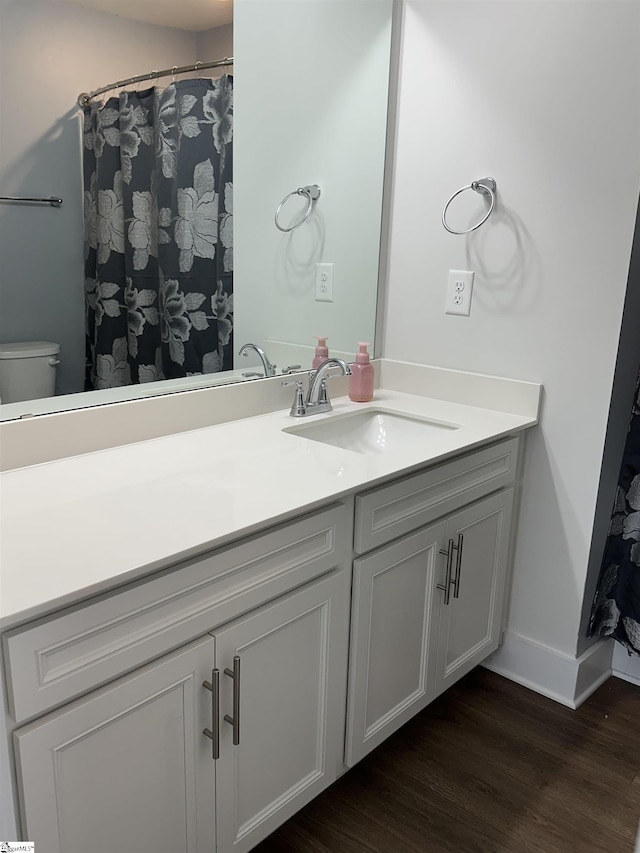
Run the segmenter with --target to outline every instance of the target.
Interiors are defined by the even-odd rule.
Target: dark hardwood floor
[[[434,853],[632,853],[640,817],[640,688],[612,677],[575,712],[479,667],[427,708],[260,845],[254,853]]]

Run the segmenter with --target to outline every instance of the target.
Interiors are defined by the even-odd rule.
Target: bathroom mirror
[[[61,197],[63,205],[0,203],[0,343],[41,340],[58,342],[61,348],[55,397],[0,406],[0,420],[234,381],[249,381],[262,370],[258,357],[238,358],[239,347],[250,341],[262,346],[279,371],[297,364],[308,369],[313,353],[313,335],[328,335],[331,354],[352,358],[359,340],[374,341],[376,319],[393,0],[244,0],[210,1],[209,6],[233,8],[233,42],[230,24],[190,19],[190,8],[205,9],[203,0],[174,2],[174,19],[157,17],[171,5],[145,1],[123,4],[115,0],[1,0],[0,11],[0,196]],[[75,101],[79,94],[137,74],[224,56],[234,54],[233,220],[234,264],[234,362],[232,371],[84,392],[85,340],[83,213],[80,112]],[[273,221],[276,208],[289,192],[316,183],[322,192],[305,224],[289,233],[280,232]],[[317,300],[321,264],[333,264],[333,302]],[[282,211],[289,223],[304,209],[305,198],[293,196]],[[122,17],[125,8],[131,13],[151,20]],[[163,88],[172,81],[169,76],[156,83]]]

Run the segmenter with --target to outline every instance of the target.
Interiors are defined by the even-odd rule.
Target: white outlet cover
[[[334,284],[334,263],[316,263],[315,288],[315,300],[323,302],[333,302]]]
[[[465,270],[450,270],[448,274],[445,305],[445,313],[457,315],[469,316],[470,312],[472,294],[473,290],[474,272]]]

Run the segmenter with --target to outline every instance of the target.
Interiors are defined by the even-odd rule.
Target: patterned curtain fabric
[[[638,377],[631,420],[627,437],[614,507],[590,624],[590,635],[611,636],[624,645],[630,653],[634,652],[640,654],[640,376]]]
[[[218,80],[196,79],[174,82],[164,90],[124,91],[104,103],[84,108],[85,287],[87,362],[85,389],[100,389],[220,371],[232,367],[233,333],[232,162],[233,98],[232,76],[224,76]]]

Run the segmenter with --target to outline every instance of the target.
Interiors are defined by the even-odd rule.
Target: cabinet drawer
[[[343,564],[348,548],[349,525],[343,504],[334,506],[187,562],[153,577],[42,620],[4,634],[3,641],[10,712],[17,723],[30,718],[86,692],[205,633],[218,626],[301,585]]]
[[[512,482],[515,478],[517,460],[518,438],[512,438],[410,476],[386,486],[379,487],[356,497],[356,514],[354,548],[357,553],[364,553],[418,528],[460,507]]]

